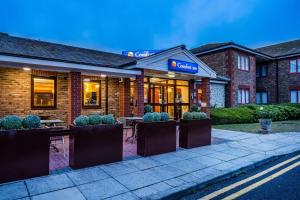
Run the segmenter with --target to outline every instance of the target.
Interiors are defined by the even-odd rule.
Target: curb
[[[146,199],[156,200],[161,199],[178,199],[184,196],[192,193],[196,191],[204,188],[208,186],[237,176],[243,173],[245,173],[251,170],[266,164],[270,162],[275,161],[281,158],[296,155],[300,153],[300,150],[296,150],[296,151],[279,155],[275,155],[265,159],[249,165],[241,168],[237,170],[214,178],[205,182],[199,184],[197,183],[187,183],[183,185],[176,188],[174,188],[168,191],[161,192],[157,194],[151,195],[145,198]]]

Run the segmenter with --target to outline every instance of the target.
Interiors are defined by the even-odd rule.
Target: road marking
[[[228,196],[222,199],[225,200],[230,200],[235,199],[243,195],[260,186],[272,180],[297,167],[300,166],[300,162],[299,161],[281,170],[276,173],[269,176],[241,190]]]
[[[257,174],[240,181],[225,187],[212,193],[205,196],[199,199],[204,200],[209,200],[214,198],[224,193],[248,182],[253,180],[270,172],[283,166],[284,165],[289,163],[299,158],[300,158],[300,155],[293,157],[276,165],[261,172]]]

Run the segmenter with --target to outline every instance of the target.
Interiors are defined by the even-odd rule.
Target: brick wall
[[[278,60],[278,70],[279,76],[278,81],[279,85],[278,86],[279,90],[278,93],[279,99],[279,103],[285,103],[290,102],[290,98],[289,89],[292,88],[299,87],[300,85],[300,74],[293,73],[291,74],[289,73],[290,67],[290,58],[286,59]]]
[[[276,65],[276,61],[271,61],[273,62],[265,63],[257,63],[258,66],[265,64],[267,65],[267,76],[265,77],[257,77],[256,80],[256,91],[259,92],[267,92],[268,94],[268,103],[272,104],[276,104],[277,102],[277,80]]]
[[[255,103],[256,97],[256,59],[253,55],[240,51],[233,49],[227,49],[220,51],[211,53],[204,55],[198,56],[199,58],[220,75],[227,77],[231,79],[225,88],[225,95],[226,107],[231,107],[238,106],[237,97],[238,88],[241,86],[248,86],[250,90],[250,103]],[[249,56],[250,66],[250,71],[245,71],[239,70],[237,65],[238,63],[238,54]]]
[[[137,76],[135,81],[134,82],[134,98],[136,102],[134,102],[134,114],[137,116],[143,116],[144,114],[144,74],[142,71],[142,74]]]
[[[87,78],[101,80],[101,99],[102,109],[105,113],[105,79],[95,76],[81,76],[79,83],[80,84],[74,85],[74,97],[79,97],[76,101],[76,112],[73,113],[73,117],[68,115],[68,111],[70,111],[69,103],[71,98],[69,94],[71,89],[69,85],[71,82],[78,82],[76,74],[73,73],[73,81],[70,80],[71,73],[52,72],[44,71],[25,71],[21,69],[5,68],[1,65],[0,70],[0,117],[11,114],[19,115],[23,117],[29,114],[48,115],[53,119],[60,119],[69,123],[79,114],[89,114],[95,112],[100,112],[100,109],[82,109],[81,91],[82,84],[81,83],[82,79]],[[42,109],[36,110],[31,109],[31,80],[32,74],[42,76],[57,76],[57,108],[46,110]],[[109,113],[113,114],[118,117],[120,116],[119,101],[119,78],[108,78],[109,86],[108,96],[109,102]]]
[[[120,93],[119,102],[119,106],[120,116],[129,116],[130,114],[130,80],[129,78],[125,78],[124,77],[123,82],[120,83],[119,88]]]

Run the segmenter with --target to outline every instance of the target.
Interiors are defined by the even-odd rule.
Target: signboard
[[[179,60],[171,59],[169,59],[168,62],[168,70],[173,71],[177,71],[189,73],[193,73],[193,74],[198,72],[198,65],[197,63],[193,63]]]
[[[154,54],[161,52],[161,50],[141,50],[139,51],[122,51],[122,55],[130,57],[142,58],[147,57]]]

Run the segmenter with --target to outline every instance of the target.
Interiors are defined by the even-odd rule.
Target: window
[[[238,69],[246,71],[249,71],[249,57],[247,56],[238,55]]]
[[[83,81],[83,107],[86,108],[100,108],[101,106],[101,99],[100,101],[101,95],[101,82],[99,81]]]
[[[55,108],[56,106],[56,77],[43,77],[33,76],[32,79],[32,97],[31,95],[32,108]]]
[[[267,104],[268,102],[268,96],[267,92],[257,92],[256,95],[256,103],[259,104]]]
[[[293,59],[295,60],[290,60],[290,73],[300,73],[300,59]]]
[[[298,90],[290,90],[290,102],[293,103],[300,103],[300,89],[296,89]]]
[[[238,103],[241,104],[248,104],[249,102],[250,97],[249,94],[249,92],[250,94],[249,89],[239,89],[238,92]]]
[[[267,65],[265,64],[261,65],[258,65],[256,68],[256,77],[266,77],[267,75]]]

